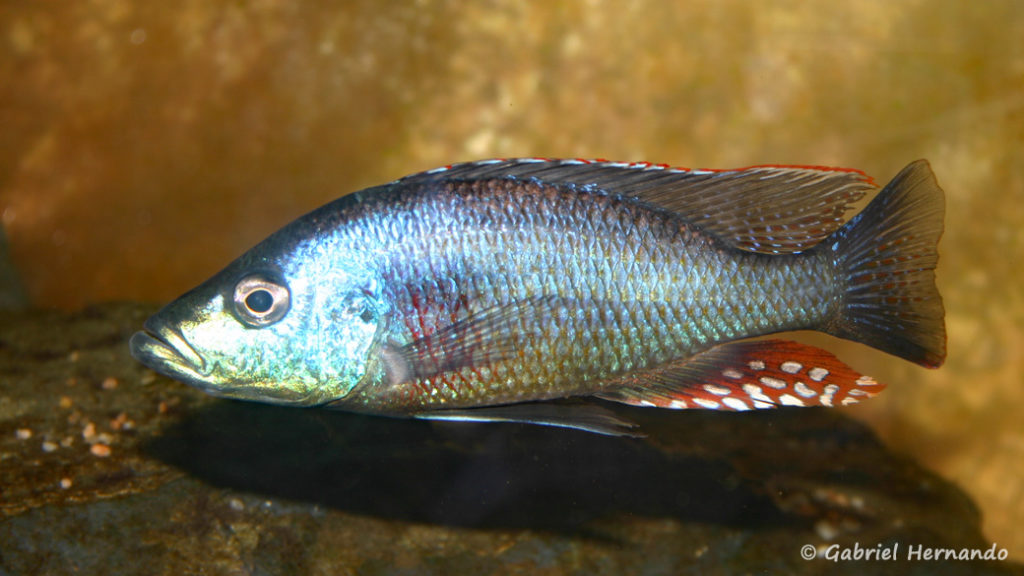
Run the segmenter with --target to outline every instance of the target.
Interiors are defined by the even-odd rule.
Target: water
[[[948,213],[937,278],[948,310],[949,360],[941,370],[928,372],[853,344],[827,340],[826,346],[852,365],[890,384],[883,396],[845,413],[868,423],[892,447],[963,487],[982,509],[984,536],[1024,558],[1024,431],[1016,409],[1024,399],[1022,275],[1018,263],[1024,252],[1024,5],[1017,2],[898,1],[837,4],[718,2],[608,4],[597,2],[551,4],[426,2],[383,8],[377,2],[205,2],[180,6],[101,0],[63,7],[19,2],[0,8],[0,210],[14,262],[33,305],[71,310],[109,300],[166,301],[191,287],[285,222],[339,195],[422,169],[480,157],[537,155],[601,157],[703,167],[731,167],[765,162],[856,166],[885,182],[911,159],[928,158],[947,193]]]

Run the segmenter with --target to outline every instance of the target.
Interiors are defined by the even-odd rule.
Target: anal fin
[[[738,411],[786,406],[834,406],[851,404],[875,395],[886,387],[869,377],[860,374],[825,350],[793,341],[775,340],[762,340],[723,344],[681,362],[659,367],[640,375],[626,377],[621,386],[598,394],[599,398],[637,406],[652,406],[682,409],[688,408],[730,410]]]

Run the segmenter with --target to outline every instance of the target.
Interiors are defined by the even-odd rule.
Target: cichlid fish
[[[812,329],[860,342],[927,367],[938,367],[945,358],[944,309],[934,281],[938,241],[943,229],[944,197],[926,161],[910,163],[858,214],[843,225],[843,214],[877,185],[860,171],[820,167],[764,166],[732,170],[687,170],[652,164],[578,160],[514,159],[450,165],[345,196],[285,226],[213,277],[153,315],[130,341],[132,354],[148,367],[217,396],[297,406],[327,406],[361,413],[447,420],[527,422],[627,435],[632,424],[593,404],[550,401],[571,397],[592,397],[639,406],[744,410],[782,406],[845,405],[873,395],[884,387],[819,348],[791,341],[746,339],[782,331]]]

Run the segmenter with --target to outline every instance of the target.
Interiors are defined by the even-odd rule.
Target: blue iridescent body
[[[159,312],[132,341],[133,354],[152,368],[221,396],[297,405],[321,405],[376,414],[460,420],[515,420],[617,433],[624,423],[604,414],[524,403],[588,395],[636,405],[740,410],[775,406],[850,403],[882,389],[822,350],[793,342],[743,340],[784,330],[815,329],[867,343],[927,366],[938,366],[945,354],[942,306],[932,277],[943,212],[942,194],[925,162],[909,165],[863,212],[842,227],[844,212],[875,185],[857,171],[801,167],[759,167],[727,171],[691,171],[644,164],[524,159],[463,164],[428,172],[343,197],[286,226],[217,275]]]

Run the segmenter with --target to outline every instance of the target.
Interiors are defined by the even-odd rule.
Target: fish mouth
[[[178,330],[158,320],[151,318],[144,323],[142,331],[137,332],[130,338],[129,345],[132,356],[147,367],[161,374],[195,387],[212,396],[239,400],[256,401],[289,406],[309,406],[315,403],[309,396],[273,386],[261,386],[252,384],[221,382],[213,374],[216,364],[207,362],[188,342]]]
[[[143,331],[136,332],[131,338],[129,344],[132,356],[152,370],[206,390],[210,389],[211,385],[208,381],[210,371],[205,360],[185,339],[177,330],[151,318],[143,324]]]

